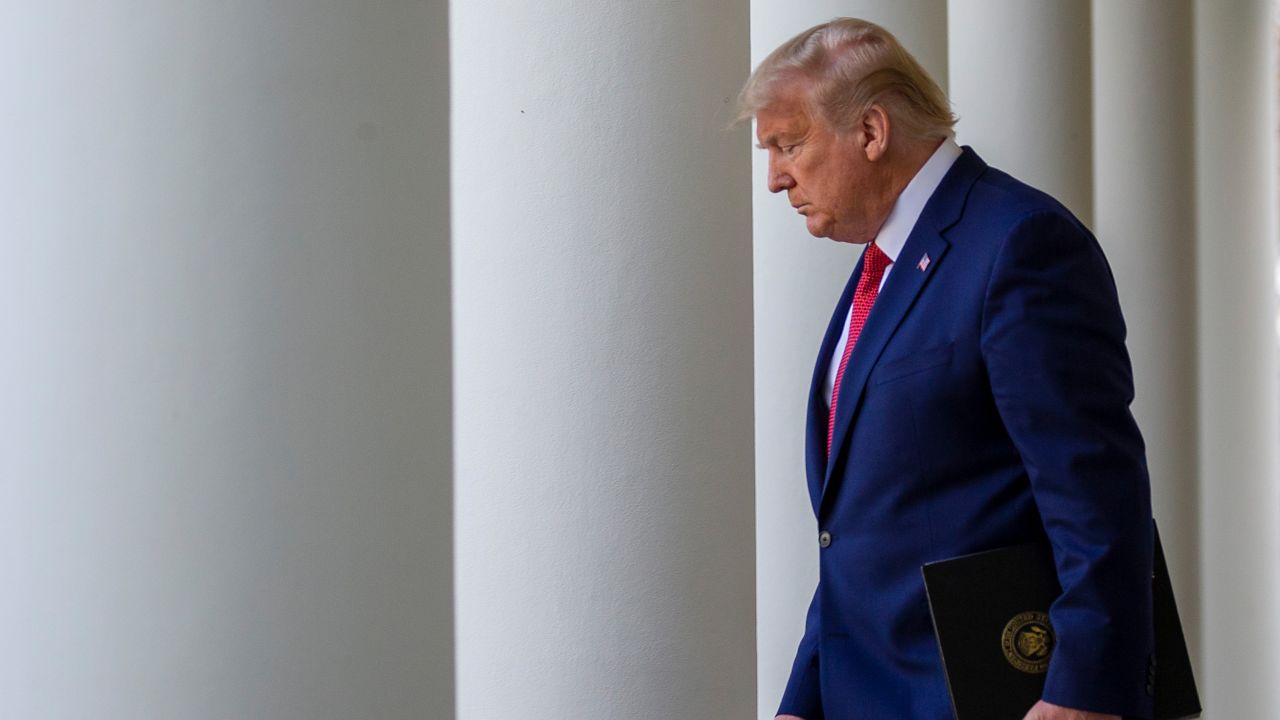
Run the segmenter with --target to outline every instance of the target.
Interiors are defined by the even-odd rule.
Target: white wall
[[[766,185],[767,158],[762,151],[754,151],[753,171],[756,459],[757,471],[757,554],[759,719],[774,717],[803,629],[805,614],[817,582],[817,528],[806,488],[804,458],[804,417],[809,383],[822,336],[839,295],[858,258],[858,248],[810,236],[785,198],[768,193]],[[945,0],[871,0],[794,3],[783,0],[754,0],[751,9],[751,67],[741,68],[739,86],[751,69],[781,43],[805,29],[838,16],[858,16],[881,24],[896,35],[945,89],[947,80],[947,5]]]
[[[59,718],[443,718],[452,716],[446,16],[441,2],[51,2],[0,7],[0,155],[0,256],[6,299],[0,314],[0,613],[8,620],[0,663],[0,717]]]
[[[755,709],[754,573],[749,149],[746,129],[724,130],[748,57],[746,0],[689,3],[512,3],[478,0],[452,6],[454,246],[457,494],[458,706],[462,720],[743,718]]]

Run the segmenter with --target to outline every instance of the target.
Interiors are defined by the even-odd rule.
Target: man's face
[[[774,194],[786,190],[789,201],[806,220],[807,229],[812,235],[844,242],[864,243],[874,239],[884,218],[880,211],[881,201],[874,164],[870,161],[864,148],[867,138],[861,130],[838,133],[823,119],[812,117],[801,90],[784,96],[756,114],[758,146],[769,152],[768,189]]]

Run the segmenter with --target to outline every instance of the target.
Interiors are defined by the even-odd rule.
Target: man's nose
[[[768,180],[768,188],[771,193],[777,193],[783,190],[789,189],[795,185],[794,179],[790,175],[780,168],[779,168],[771,161],[769,164],[767,180]]]

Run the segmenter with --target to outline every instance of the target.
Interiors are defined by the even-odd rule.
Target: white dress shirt
[[[894,205],[875,239],[875,243],[890,259],[891,263],[885,270],[878,290],[882,290],[896,264],[899,255],[927,202],[962,151],[954,139],[949,137],[944,140],[897,198]],[[828,373],[824,385],[824,395],[830,408],[833,386],[849,335],[850,317],[846,312],[843,330],[829,363]]]

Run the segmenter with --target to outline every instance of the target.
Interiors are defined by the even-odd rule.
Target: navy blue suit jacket
[[[1042,697],[1063,706],[1146,718],[1152,710],[1145,682],[1152,645],[1151,610],[1152,522],[1143,442],[1130,412],[1133,389],[1123,322],[1110,269],[1093,235],[1056,200],[987,165],[967,146],[926,205],[866,321],[842,381],[830,461],[825,454],[828,408],[822,384],[863,264],[858,262],[831,319],[814,371],[808,406],[806,452],[808,487],[819,530],[830,533],[831,543],[819,549],[820,577],[780,711],[813,720],[947,720],[952,715],[919,569],[926,562],[1018,543],[1049,542],[1063,591],[1049,611],[1057,638]]]

